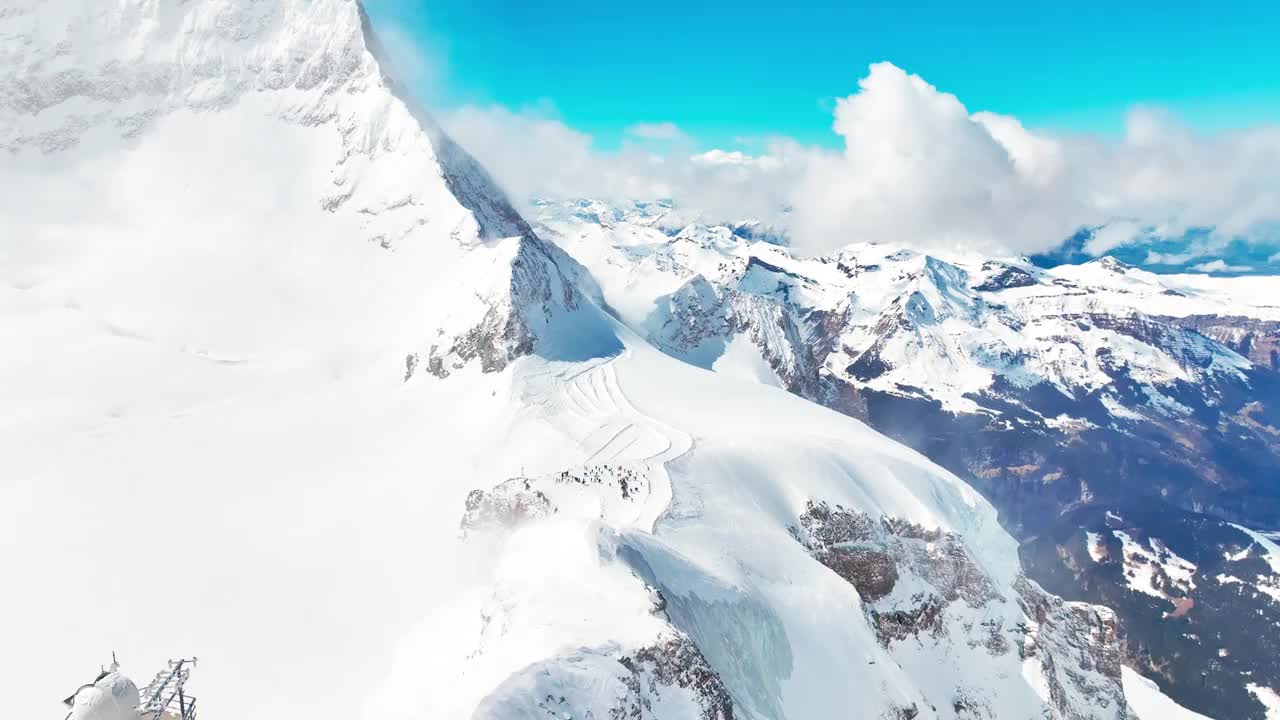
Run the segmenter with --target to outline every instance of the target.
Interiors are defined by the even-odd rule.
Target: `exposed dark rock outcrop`
[[[735,704],[723,682],[694,643],[685,634],[667,629],[646,646],[620,653],[613,647],[581,648],[531,665],[516,673],[480,703],[471,720],[504,720],[510,717],[535,717],[545,713],[546,718],[610,720],[661,720],[660,711],[678,712],[680,717],[696,717],[700,720],[735,720]],[[585,666],[592,669],[585,678],[577,669]]]
[[[486,298],[487,308],[481,318],[465,332],[432,345],[428,353],[427,368],[434,375],[442,378],[476,360],[484,372],[499,372],[517,358],[531,354],[537,350],[539,339],[538,329],[548,325],[554,312],[575,310],[580,300],[579,293],[565,277],[543,242],[535,238],[521,238],[511,263],[509,281]]]
[[[941,648],[961,643],[994,659],[1015,654],[1019,661],[1035,660],[1048,688],[1052,717],[1129,719],[1120,679],[1125,642],[1114,614],[1104,608],[1080,602],[1064,602],[1020,575],[1010,595],[1003,594],[969,553],[959,535],[891,517],[878,518],[822,502],[810,502],[791,533],[814,557],[852,585],[863,599],[863,611],[882,645],[892,654],[899,643],[929,643]],[[954,717],[993,719],[993,698],[982,688],[957,687],[951,700]],[[929,589],[906,593],[894,590],[902,578],[909,578],[908,587]],[[993,611],[1013,602],[1022,611],[1011,616]]]
[[[1050,693],[1051,703],[1067,718],[1077,717],[1084,699],[1085,707],[1114,708],[1116,718],[1127,718],[1127,705],[1116,681],[1120,678],[1124,647],[1121,630],[1114,613],[1103,607],[1077,602],[1068,602],[1047,593],[1036,584],[1024,579],[1016,587],[1019,603],[1032,622],[1025,629],[1025,635],[1020,651],[1023,658],[1039,658]]]
[[[629,691],[628,697],[611,713],[610,720],[629,720],[647,717],[652,710],[653,700],[668,688],[680,688],[692,694],[701,713],[700,720],[734,720],[734,706],[731,698],[718,674],[712,669],[699,649],[686,635],[674,633],[661,638],[655,643],[620,658],[619,663],[632,673],[625,681]]]
[[[866,514],[821,502],[810,502],[793,534],[807,547],[815,558],[855,587],[863,598],[865,610],[883,645],[922,633],[937,634],[941,629],[942,614],[949,604],[960,601],[976,608],[999,598],[990,579],[975,563],[958,535],[925,528],[901,519],[887,517],[875,519]],[[908,599],[887,606],[877,602],[889,596],[902,573],[909,573],[926,582],[933,592],[914,594]]]
[[[592,492],[603,498],[614,497],[625,503],[640,503],[646,499],[650,490],[648,475],[641,468],[619,465],[587,465],[532,477],[513,477],[488,490],[472,490],[467,496],[460,526],[464,535],[479,531],[508,530],[524,522],[553,515],[559,511],[553,496],[571,486]]]
[[[1033,286],[1036,282],[1035,278],[1025,270],[1002,263],[990,262],[983,264],[983,270],[991,272],[982,283],[975,285],[972,289],[983,292],[992,292],[1009,288]]]

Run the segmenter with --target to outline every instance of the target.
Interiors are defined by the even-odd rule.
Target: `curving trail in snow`
[[[577,443],[581,451],[583,465],[622,465],[638,469],[649,481],[649,493],[632,517],[608,518],[621,527],[633,527],[652,532],[658,519],[667,509],[673,496],[670,475],[666,466],[692,449],[694,444],[691,436],[638,410],[622,389],[618,381],[616,363],[631,354],[629,350],[619,355],[585,365],[575,364],[528,376],[530,393],[540,396],[549,421]]]
[[[632,350],[583,362],[558,362],[535,356],[521,359],[513,366],[511,391],[514,407],[492,469],[480,472],[481,483],[511,476],[512,460],[535,468],[526,479],[555,506],[556,512],[467,544],[462,550],[482,572],[469,585],[445,594],[403,640],[391,673],[370,698],[363,717],[402,720],[421,716],[424,683],[429,689],[426,702],[433,717],[513,720],[546,716],[546,708],[532,707],[552,695],[567,706],[605,718],[630,692],[618,679],[629,671],[618,659],[678,634],[667,618],[654,610],[654,595],[623,555],[623,549],[635,535],[651,538],[656,524],[673,502],[672,473],[666,465],[694,447],[692,437],[638,410],[620,384],[618,365]],[[693,720],[686,692],[677,688],[663,691],[666,705],[653,716]],[[561,474],[603,481],[564,482]],[[615,480],[627,478],[624,494]]]

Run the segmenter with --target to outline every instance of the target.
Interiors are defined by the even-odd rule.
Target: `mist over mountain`
[[[1158,272],[1203,272],[1229,275],[1274,273],[1280,268],[1279,129],[1273,125],[1207,135],[1192,132],[1171,115],[1142,108],[1131,110],[1121,137],[1055,134],[1026,127],[1015,117],[968,109],[957,97],[888,62],[872,65],[852,95],[836,99],[832,127],[838,149],[807,145],[783,136],[770,137],[754,152],[702,147],[674,125],[658,138],[629,135],[618,150],[597,150],[592,137],[545,113],[492,106],[465,106],[446,112],[443,121],[517,199],[571,200],[586,197],[622,206],[634,201],[669,200],[690,219],[716,225],[752,220],[786,228],[792,247],[807,254],[828,254],[852,242],[890,242],[923,251],[1058,256],[1086,259],[1109,255]]]

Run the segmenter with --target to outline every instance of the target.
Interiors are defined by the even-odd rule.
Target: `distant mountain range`
[[[1031,256],[1030,260],[1039,267],[1051,268],[1063,264],[1080,264],[1099,257],[1112,257],[1129,265],[1163,274],[1196,273],[1227,277],[1254,275],[1280,275],[1280,239],[1228,237],[1224,239],[1216,238],[1212,228],[1195,228],[1171,237],[1145,233],[1134,241],[1111,247],[1093,248],[1093,241],[1101,228],[1086,228],[1067,239],[1058,247],[1050,251]]]
[[[741,231],[750,224],[710,226],[686,222],[651,204],[621,207],[588,201],[539,204],[538,229],[591,270],[613,312],[657,347],[694,365],[785,389],[857,418],[919,450],[965,479],[995,504],[1007,529],[1022,542],[1023,567],[1053,592],[1115,608],[1128,632],[1129,661],[1157,678],[1181,703],[1216,717],[1262,717],[1251,685],[1280,683],[1273,627],[1280,627],[1280,582],[1266,538],[1238,528],[1280,529],[1280,298],[1275,277],[1212,278],[1202,274],[1156,275],[1108,257],[1044,268],[1027,259],[931,253],[878,244],[853,245],[825,257],[805,257]]]

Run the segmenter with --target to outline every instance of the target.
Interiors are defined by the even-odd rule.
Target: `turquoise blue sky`
[[[375,26],[418,48],[433,71],[411,79],[436,105],[497,104],[516,109],[548,105],[568,125],[593,135],[602,147],[616,144],[626,126],[639,122],[673,122],[705,146],[728,146],[770,135],[786,135],[808,143],[835,144],[839,139],[830,132],[832,99],[852,93],[870,62],[888,60],[957,96],[971,109],[1015,115],[1030,127],[1069,132],[1120,133],[1126,108],[1139,104],[1167,107],[1192,126],[1207,131],[1280,121],[1280,3],[1274,2],[1006,2],[835,3],[794,0],[788,2],[663,0],[635,3],[569,1],[546,3],[511,0],[365,0]]]

